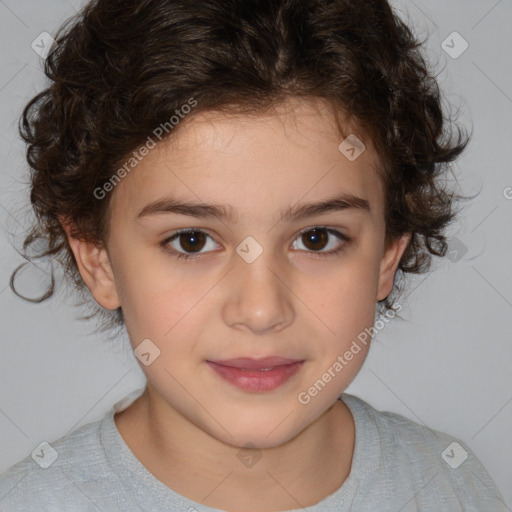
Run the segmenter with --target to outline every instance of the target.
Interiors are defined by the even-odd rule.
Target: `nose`
[[[260,334],[281,330],[292,323],[295,317],[292,286],[290,273],[284,268],[284,264],[277,261],[270,250],[264,250],[253,262],[248,262],[238,255],[234,257],[234,267],[228,278],[223,309],[223,318],[226,324],[233,328],[251,331]]]

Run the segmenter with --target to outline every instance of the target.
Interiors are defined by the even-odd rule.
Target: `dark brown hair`
[[[422,54],[422,42],[384,0],[94,0],[61,27],[44,67],[51,84],[27,104],[20,121],[20,133],[27,145],[27,160],[31,169],[31,201],[38,221],[25,241],[23,251],[36,241],[45,243],[39,253],[29,258],[56,258],[94,312],[86,318],[102,314],[101,329],[123,325],[122,308],[110,313],[93,302],[80,276],[59,217],[71,220],[75,237],[104,244],[108,231],[108,199],[97,198],[94,191],[104,186],[126,159],[193,97],[196,105],[186,120],[203,111],[262,113],[290,96],[327,99],[336,112],[348,112],[374,144],[381,158],[386,198],[385,217],[387,243],[409,231],[413,236],[400,262],[397,276],[428,271],[432,255],[445,256],[447,245],[444,230],[456,216],[454,201],[461,199],[440,180],[470,140],[458,125],[456,140],[443,106],[439,87]],[[378,305],[387,312],[404,287],[396,278],[392,293]],[[182,122],[165,133],[171,138]],[[15,291],[13,272],[10,287]]]

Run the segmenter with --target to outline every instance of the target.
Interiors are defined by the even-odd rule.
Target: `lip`
[[[245,391],[259,392],[264,391],[270,391],[282,385],[286,382],[295,374],[299,371],[303,364],[304,360],[291,359],[279,357],[267,357],[259,359],[244,358],[216,361],[205,361],[221,378]]]
[[[274,356],[258,358],[245,358],[245,357],[223,360],[209,361],[224,366],[249,370],[260,370],[273,367],[292,364],[302,360],[297,359],[293,359]]]

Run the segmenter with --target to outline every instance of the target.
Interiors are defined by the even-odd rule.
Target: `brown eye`
[[[298,243],[302,244],[304,248],[298,247],[294,247],[294,249],[300,249],[306,252],[313,253],[318,253],[319,256],[327,256],[339,254],[344,248],[346,244],[350,242],[350,238],[342,233],[334,229],[323,227],[315,227],[302,232],[294,244]]]
[[[182,248],[183,248],[185,252],[191,252],[200,251],[203,247],[205,243],[206,239],[205,233],[198,231],[192,231],[188,232],[183,232],[178,235],[178,239]]]
[[[193,258],[198,257],[212,249],[216,249],[216,245],[211,236],[204,232],[199,230],[188,229],[186,230],[179,231],[169,238],[163,241],[161,245],[168,251],[180,258]]]
[[[303,233],[301,238],[305,246],[309,249],[316,251],[323,250],[329,240],[329,236],[324,229],[313,229]]]

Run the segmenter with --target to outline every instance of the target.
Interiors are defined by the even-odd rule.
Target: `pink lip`
[[[282,385],[300,369],[304,361],[277,357],[267,357],[262,359],[241,358],[219,361],[206,361],[209,366],[222,378],[241,389],[248,391],[270,391]]]
[[[260,370],[273,367],[292,364],[301,361],[297,359],[291,359],[274,356],[270,357],[258,358],[239,358],[223,360],[210,361],[220,365],[236,368],[251,370]]]

